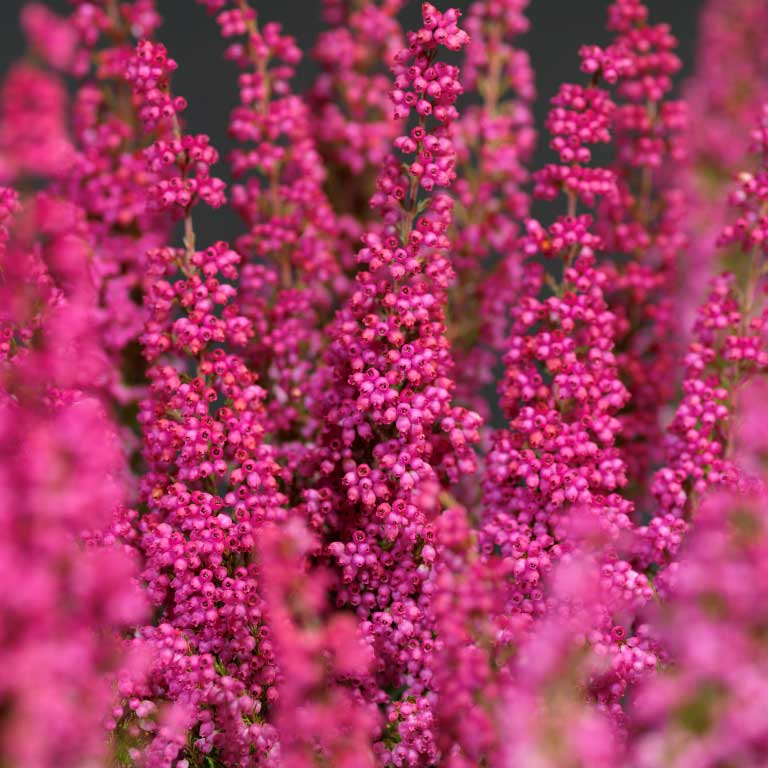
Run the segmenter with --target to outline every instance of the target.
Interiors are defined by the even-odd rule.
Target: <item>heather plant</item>
[[[757,768],[768,763],[768,506],[767,378],[768,118],[762,5],[748,0],[706,2],[694,72],[677,96],[677,38],[640,0],[615,0],[606,6],[607,44],[573,41],[573,78],[550,95],[543,125],[534,121],[535,68],[525,48],[530,0],[471,0],[464,10],[423,2],[415,29],[401,26],[405,0],[322,0],[323,24],[310,51],[317,74],[304,89],[296,75],[303,53],[286,27],[256,0],[201,0],[238,87],[228,122],[228,152],[186,124],[187,98],[173,84],[178,63],[162,41],[160,9],[153,0],[72,0],[65,16],[31,1],[21,15],[29,55],[8,69],[0,90],[0,625],[0,767],[5,768],[601,768]],[[227,222],[209,243],[199,234],[201,205]],[[531,167],[539,138],[548,159]]]
[[[676,297],[676,303],[683,311],[685,335],[690,334],[697,308],[706,299],[708,277],[728,261],[728,251],[714,251],[711,245],[727,222],[727,212],[723,201],[736,174],[754,169],[748,158],[750,134],[766,99],[768,80],[768,60],[758,32],[766,22],[767,7],[753,0],[708,0],[702,8],[693,73],[683,84],[684,97],[690,116],[690,128],[686,137],[687,162],[680,169],[677,182],[685,191],[690,204],[684,227],[691,244],[684,250],[686,279]]]

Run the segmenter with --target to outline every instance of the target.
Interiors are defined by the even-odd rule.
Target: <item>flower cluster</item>
[[[3,341],[0,363],[0,493],[4,534],[0,548],[0,575],[7,587],[1,605],[0,655],[4,668],[0,690],[4,710],[0,723],[0,753],[8,763],[41,768],[57,763],[70,767],[107,758],[106,726],[112,705],[112,677],[118,669],[140,666],[139,659],[127,656],[118,633],[144,620],[144,599],[135,580],[135,558],[108,533],[113,518],[127,501],[127,468],[117,426],[111,418],[104,385],[108,365],[94,323],[96,290],[87,269],[87,243],[67,229],[67,216],[61,201],[30,199],[20,211],[18,195],[7,187],[0,192],[3,235],[0,327]],[[30,232],[39,233],[45,240],[29,241]]]
[[[251,321],[239,313],[234,286],[242,256],[222,241],[202,251],[196,249],[191,208],[200,201],[218,205],[192,186],[188,198],[176,200],[185,218],[184,248],[164,247],[148,251],[145,272],[145,302],[149,311],[141,341],[143,355],[149,361],[147,397],[140,402],[137,420],[142,429],[144,470],[140,484],[143,513],[129,521],[136,532],[132,537],[143,558],[142,576],[150,600],[156,607],[157,622],[141,629],[134,644],[153,659],[144,676],[121,678],[120,729],[127,741],[146,733],[145,763],[160,767],[184,750],[189,755],[219,755],[230,764],[242,765],[252,751],[268,756],[278,737],[273,725],[260,723],[259,712],[275,702],[277,677],[257,565],[252,558],[259,527],[282,516],[284,499],[278,488],[273,450],[264,443],[264,391],[257,383],[257,378],[239,353],[255,333]],[[171,141],[159,139],[144,152],[150,168],[169,144],[181,149],[168,151],[179,177],[191,182],[209,178],[207,163],[216,156],[195,157],[208,146],[207,138],[182,135],[176,113],[179,101],[171,96],[167,76],[172,69],[163,47],[141,42],[124,70],[141,110],[156,100],[175,106],[163,115]],[[159,696],[174,703],[185,730],[197,734],[189,747],[166,725],[154,699]],[[147,130],[158,123],[153,115],[144,121]],[[147,190],[148,206],[155,200],[155,189]],[[132,746],[129,753],[138,759],[139,747]]]
[[[677,43],[666,24],[649,25],[647,8],[637,0],[626,0],[610,6],[609,26],[615,33],[614,45],[624,56],[627,69],[617,83],[617,106],[613,119],[617,156],[613,167],[618,183],[617,194],[607,198],[600,207],[597,229],[610,253],[627,258],[623,265],[618,259],[607,266],[611,288],[607,299],[616,317],[617,361],[631,398],[620,415],[623,456],[635,485],[642,489],[651,465],[660,463],[662,434],[660,411],[674,396],[676,362],[682,351],[673,341],[682,336],[673,301],[679,277],[679,258],[686,244],[681,225],[685,210],[685,195],[673,184],[674,172],[683,157],[682,133],[686,127],[685,105],[669,99],[673,77],[682,64],[673,52]]]
[[[614,493],[626,483],[625,466],[615,445],[619,425],[615,414],[627,402],[628,392],[618,377],[614,352],[616,319],[603,298],[608,277],[596,266],[596,254],[604,247],[601,239],[591,232],[591,216],[567,214],[546,228],[533,218],[528,221],[519,247],[528,258],[538,254],[563,260],[562,282],[546,297],[541,299],[542,271],[538,264],[527,262],[527,290],[513,310],[513,327],[504,361],[505,370],[500,399],[511,428],[497,433],[489,456],[486,479],[484,536],[503,553],[520,557],[519,580],[511,599],[530,613],[542,610],[539,579],[551,566],[549,550],[559,550],[558,523],[572,507],[600,508],[600,514],[617,533],[629,525],[627,504]],[[537,187],[534,193],[546,199],[563,190],[571,212],[579,197],[591,199],[596,191],[588,180],[601,178],[607,194],[616,194],[616,178],[611,170],[586,166],[592,156],[587,144],[610,141],[609,122],[615,107],[606,91],[596,86],[563,85],[553,101],[547,122],[553,137],[550,145],[559,153],[562,165],[549,165],[535,175]],[[604,65],[607,55],[593,49],[582,49],[582,67],[588,69],[600,57]],[[532,602],[529,590],[537,592]]]
[[[646,544],[652,544],[649,561],[669,566],[668,557],[675,554],[680,543],[680,536],[670,538],[667,532],[672,525],[680,529],[679,519],[689,519],[706,490],[722,485],[741,489],[753,485],[756,478],[747,472],[743,462],[733,461],[729,455],[733,448],[733,425],[739,391],[747,382],[764,373],[768,364],[768,352],[766,348],[767,310],[764,304],[764,285],[766,173],[768,158],[767,107],[752,134],[754,148],[763,160],[757,175],[743,173],[729,200],[738,213],[735,223],[725,226],[718,242],[723,246],[739,244],[746,264],[741,276],[726,272],[712,278],[708,300],[699,308],[693,337],[685,357],[685,377],[682,384],[682,396],[668,429],[664,464],[655,474],[652,490],[658,500],[659,512],[644,532]]]
[[[759,2],[708,0],[699,63],[680,100],[671,99],[680,65],[672,29],[653,20],[643,0],[612,0],[607,9],[607,45],[575,44],[581,81],[558,87],[543,125],[553,159],[535,172],[534,69],[524,48],[529,0],[471,0],[463,12],[423,2],[415,30],[402,31],[403,0],[323,0],[324,28],[312,49],[317,74],[302,91],[295,76],[303,53],[292,36],[247,0],[196,0],[218,29],[237,84],[226,154],[184,124],[187,102],[171,88],[177,63],[158,36],[161,18],[153,0],[72,0],[65,16],[30,1],[21,17],[30,55],[9,69],[0,91],[0,575],[0,766],[137,768],[615,768],[762,766],[767,762],[766,696],[768,417],[768,122]],[[720,254],[730,269],[711,276],[707,296],[685,270],[707,271]],[[198,242],[200,204],[226,232]]]
[[[673,765],[713,766],[734,758],[742,766],[759,766],[765,759],[766,724],[762,714],[765,704],[765,672],[768,649],[764,630],[768,608],[762,587],[765,582],[767,523],[764,493],[738,494],[722,491],[708,498],[697,511],[696,526],[675,569],[670,600],[656,623],[675,661],[661,678],[641,687],[633,704],[633,718],[639,733],[634,749],[634,766],[654,766],[672,756]],[[762,408],[748,414],[763,417]]]
[[[477,439],[478,415],[451,404],[453,364],[446,335],[444,311],[453,271],[448,256],[452,201],[439,187],[449,187],[456,173],[451,127],[457,115],[455,103],[461,91],[458,69],[439,60],[439,47],[457,50],[468,40],[455,10],[441,13],[425,2],[422,29],[408,34],[408,46],[394,56],[394,89],[390,92],[396,118],[404,120],[414,111],[417,123],[393,142],[406,162],[390,154],[384,163],[370,203],[379,214],[384,227],[366,232],[357,258],[360,268],[346,304],[337,313],[327,354],[333,388],[324,397],[321,410],[325,426],[318,463],[320,486],[327,494],[330,517],[318,520],[329,543],[328,550],[339,567],[338,604],[354,607],[367,640],[378,652],[371,682],[373,702],[386,702],[387,727],[375,750],[380,761],[413,766],[430,765],[437,755],[433,723],[431,647],[435,619],[428,603],[436,555],[431,518],[437,513],[439,492],[473,470],[475,463],[471,445]],[[306,495],[314,507],[318,491]]]
[[[612,729],[610,722],[600,725],[603,712],[619,723],[622,717],[621,697],[656,664],[656,654],[638,625],[625,623],[618,617],[640,609],[654,597],[650,580],[629,557],[635,532],[633,503],[622,494],[628,480],[628,469],[618,443],[622,425],[618,415],[632,396],[619,375],[618,320],[609,303],[610,273],[599,259],[607,244],[594,230],[592,215],[577,213],[578,204],[595,204],[598,193],[610,206],[619,197],[619,175],[611,168],[591,167],[591,144],[611,142],[618,107],[600,81],[623,84],[636,65],[622,40],[606,50],[587,45],[581,49],[582,70],[592,77],[588,86],[565,84],[553,99],[547,123],[559,161],[534,174],[534,195],[547,200],[563,193],[568,211],[547,227],[529,218],[519,246],[525,258],[521,295],[512,310],[513,321],[500,388],[501,403],[510,426],[495,433],[485,472],[480,550],[490,561],[500,556],[505,566],[507,586],[495,609],[520,617],[525,637],[536,646],[549,643],[559,646],[563,665],[581,646],[602,660],[571,671],[591,693],[597,709],[583,714],[589,727]],[[521,639],[512,635],[509,654],[517,660],[510,672],[514,682],[507,687],[512,697],[536,709],[545,679],[531,684]],[[554,574],[573,567],[574,560],[594,574],[589,580],[593,600],[588,610],[580,607],[584,592],[575,599],[550,590]],[[560,280],[544,275],[538,256],[561,261]],[[556,625],[567,620],[579,628],[562,635]],[[537,754],[536,736],[525,749]],[[612,18],[623,4],[611,5]]]
[[[706,299],[708,277],[718,269],[724,252],[714,252],[712,245],[730,218],[722,202],[736,174],[752,168],[747,156],[750,134],[768,94],[768,62],[758,31],[768,22],[768,8],[757,0],[706,0],[702,9],[694,72],[684,84],[684,99],[690,114],[690,129],[685,136],[689,160],[677,172],[677,182],[685,191],[690,202],[684,230],[691,243],[684,251],[685,280],[674,297],[685,322],[683,329],[686,334],[695,320],[696,309]]]
[[[380,64],[391,65],[394,57],[402,46],[402,32],[396,17],[403,4],[403,0],[383,0],[355,7],[355,3],[324,0],[324,9],[332,28],[320,34],[314,54],[323,69],[311,92],[314,119],[313,126],[326,162],[339,175],[338,184],[343,185],[345,172],[360,176],[377,168],[386,156],[399,128],[398,122],[391,119],[390,101],[388,95],[390,79],[388,70],[379,71]],[[339,205],[343,193],[341,187],[333,201]]]
[[[516,300],[520,285],[519,222],[529,214],[529,196],[525,187],[529,177],[526,163],[530,160],[535,144],[531,103],[535,95],[534,78],[528,54],[513,45],[515,38],[528,31],[529,24],[524,14],[527,0],[513,0],[504,3],[480,2],[471,4],[466,24],[470,38],[463,67],[465,89],[477,91],[483,104],[466,107],[456,126],[459,175],[455,188],[457,200],[453,232],[454,268],[458,275],[449,297],[449,333],[457,358],[457,400],[481,413],[487,421],[490,413],[483,391],[492,383],[494,368],[503,351],[509,329],[509,308]]]
[[[138,44],[135,56],[128,61],[125,70],[125,80],[131,85],[139,117],[146,132],[158,128],[161,137],[145,150],[147,169],[159,177],[149,191],[148,209],[161,211],[176,206],[182,217],[198,199],[213,207],[220,207],[225,201],[223,180],[210,176],[210,167],[218,161],[218,153],[210,145],[206,135],[181,135],[178,116],[186,107],[186,101],[169,93],[169,76],[177,67],[176,62],[167,56],[165,46],[142,39]]]
[[[248,363],[269,393],[266,402],[270,431],[279,431],[284,437],[275,449],[286,479],[291,476],[298,494],[307,453],[318,426],[307,418],[307,404],[318,398],[318,368],[323,348],[322,328],[330,321],[339,297],[347,292],[347,278],[339,265],[352,260],[352,248],[344,224],[340,222],[324,190],[327,174],[318,148],[312,112],[304,100],[291,91],[290,81],[302,54],[293,40],[274,22],[258,26],[254,10],[242,3],[218,3],[216,18],[225,39],[236,38],[229,44],[226,56],[238,66],[239,104],[230,115],[229,132],[236,145],[228,160],[234,177],[231,202],[247,229],[236,240],[237,251],[245,256],[238,299],[246,316],[254,326],[254,336],[247,352]],[[359,235],[359,225],[351,230]]]

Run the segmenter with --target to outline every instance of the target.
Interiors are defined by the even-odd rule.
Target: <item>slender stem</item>
[[[117,28],[120,26],[120,10],[118,0],[107,0],[106,3],[107,14],[112,22],[114,27]]]
[[[567,215],[572,218],[576,216],[577,202],[577,196],[573,191],[569,190],[566,192],[567,198]]]
[[[195,250],[196,239],[193,222],[192,211],[192,201],[185,209],[184,222],[184,230],[183,243],[187,259],[191,258],[194,254]],[[180,142],[182,139],[182,133],[178,115],[174,113],[172,120],[172,131],[174,139]],[[189,166],[188,158],[186,152],[182,152],[181,159],[178,163],[181,172],[182,180],[186,180]]]
[[[484,103],[484,111],[492,117],[496,116],[499,98],[501,93],[502,58],[499,54],[497,49],[501,41],[501,32],[499,27],[494,23],[490,30],[488,49],[488,75],[485,81],[483,89]]]
[[[640,183],[640,195],[638,217],[646,228],[651,220],[651,211],[653,187],[653,170],[648,164],[642,167]],[[651,132],[653,132],[658,121],[658,102],[652,101],[646,102],[646,111],[647,117],[651,125]]]
[[[188,208],[186,212],[184,222],[184,244],[186,252],[188,256],[194,254],[196,240],[191,212]]]
[[[248,38],[247,49],[254,68],[259,76],[262,92],[258,105],[261,115],[265,117],[268,113],[271,96],[271,82],[267,58],[257,55],[252,41],[259,33],[258,22],[248,0],[237,0],[238,7],[244,17]],[[280,166],[275,164],[268,175],[269,189],[270,213],[273,218],[282,214],[282,204],[280,196]],[[279,267],[281,288],[288,289],[294,284],[292,264],[290,254],[284,246],[279,249],[277,257]]]
[[[742,335],[747,334],[757,300],[757,290],[760,279],[763,273],[763,264],[760,258],[760,249],[754,246],[748,253],[749,263],[746,282],[742,296],[740,309],[742,314]],[[760,207],[758,215],[761,219],[768,214],[768,201]]]

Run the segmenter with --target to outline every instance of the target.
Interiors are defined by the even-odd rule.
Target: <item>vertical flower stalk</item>
[[[327,356],[333,387],[324,395],[325,429],[318,481],[307,495],[307,514],[329,543],[328,551],[338,566],[337,602],[355,609],[363,635],[376,652],[377,662],[367,695],[385,707],[387,725],[376,748],[379,762],[416,766],[430,766],[437,756],[433,727],[431,653],[435,643],[429,595],[435,557],[433,518],[440,512],[439,492],[476,466],[472,447],[480,421],[476,414],[451,405],[453,365],[445,329],[446,292],[454,275],[449,260],[452,199],[442,190],[453,182],[455,161],[451,127],[457,116],[454,103],[461,91],[457,68],[437,59],[441,47],[458,51],[467,41],[467,34],[456,25],[460,14],[455,9],[440,13],[429,2],[422,5],[423,27],[408,34],[408,46],[395,56],[393,98],[395,119],[405,120],[415,112],[417,123],[394,142],[405,161],[390,155],[384,163],[371,203],[385,225],[367,233],[357,257],[360,267],[352,293],[336,317]]]
[[[55,764],[67,767],[107,761],[109,753],[108,737],[115,681],[121,667],[127,670],[133,662],[118,634],[145,617],[131,557],[107,533],[112,520],[127,498],[125,455],[105,404],[104,369],[109,367],[95,329],[96,298],[88,267],[89,246],[74,227],[71,212],[42,195],[28,201],[20,212],[17,195],[4,187],[0,191],[1,246],[0,277],[0,523],[4,528],[0,549],[0,574],[6,585],[0,607],[0,655],[4,669],[0,681],[0,763],[41,768]]]
[[[738,213],[736,220],[724,228],[719,240],[721,246],[737,245],[742,253],[739,274],[724,272],[712,280],[708,300],[699,308],[692,341],[686,356],[682,396],[668,429],[665,464],[655,475],[652,488],[658,504],[657,514],[643,531],[644,554],[648,564],[665,565],[675,555],[688,521],[694,516],[703,493],[718,485],[737,487],[749,482],[748,476],[732,455],[736,401],[739,391],[747,381],[765,372],[768,360],[765,337],[768,314],[765,299],[765,246],[768,218],[768,109],[764,107],[762,118],[752,134],[754,148],[762,158],[758,173],[743,173],[730,197],[731,204]]]
[[[147,204],[153,209],[170,211],[184,223],[183,248],[164,247],[147,253],[145,304],[150,313],[140,342],[149,365],[149,394],[140,404],[138,419],[143,431],[143,455],[147,468],[141,483],[141,513],[135,523],[147,592],[155,608],[155,622],[141,629],[135,644],[151,653],[153,664],[146,678],[124,680],[120,691],[126,699],[119,726],[132,745],[129,755],[149,766],[164,766],[176,760],[190,764],[204,760],[244,766],[266,759],[277,747],[277,734],[267,718],[277,696],[277,675],[256,562],[252,556],[259,527],[284,515],[272,448],[264,443],[265,395],[242,355],[255,330],[234,301],[241,255],[221,241],[201,251],[196,245],[192,211],[200,201],[216,207],[224,203],[224,185],[210,170],[218,155],[205,136],[183,134],[178,116],[186,103],[170,91],[169,78],[177,66],[160,43],[141,41],[125,69],[144,129],[155,131],[157,138],[144,152],[145,161],[158,180],[148,191]]]
[[[526,616],[497,611],[505,596],[505,584],[509,576],[509,561],[499,557],[484,557],[479,548],[477,532],[471,527],[468,512],[457,505],[446,509],[436,523],[438,553],[432,600],[438,644],[435,651],[434,684],[437,695],[435,709],[436,741],[441,753],[441,764],[449,768],[467,768],[478,765],[497,765],[502,758],[503,746],[509,737],[509,722],[503,703],[512,683],[509,663],[514,654],[513,646],[524,638],[527,627]]]
[[[767,732],[764,713],[768,651],[765,628],[768,618],[765,584],[768,553],[768,511],[765,500],[764,440],[751,437],[739,445],[741,456],[763,461],[758,487],[745,491],[724,487],[708,495],[697,508],[695,522],[667,576],[668,599],[651,617],[672,661],[656,677],[648,679],[635,694],[630,705],[633,726],[631,764],[644,768],[663,763],[675,767],[689,765],[714,766],[736,760],[742,766],[757,766],[765,761]],[[765,424],[765,387],[753,382],[747,403],[742,399],[742,417],[749,423]]]
[[[615,320],[604,299],[605,273],[596,267],[596,255],[603,243],[591,230],[591,216],[573,214],[578,200],[593,205],[597,195],[615,195],[616,179],[612,170],[586,165],[592,157],[587,143],[608,143],[614,106],[606,90],[598,87],[564,84],[553,100],[547,123],[553,137],[550,145],[560,154],[562,163],[549,165],[534,175],[537,198],[552,199],[563,193],[570,212],[545,229],[536,219],[528,219],[521,246],[526,255],[527,291],[513,310],[513,327],[504,361],[506,367],[501,387],[502,405],[511,429],[498,431],[487,464],[484,533],[487,548],[500,547],[502,554],[519,559],[521,582],[515,590],[518,607],[534,614],[544,609],[536,585],[550,566],[550,552],[558,558],[562,546],[556,537],[559,522],[580,506],[592,506],[617,528],[627,527],[630,505],[614,492],[626,483],[624,465],[614,442],[620,426],[616,415],[629,396],[618,376],[614,352]],[[582,49],[582,66],[598,73],[614,81],[618,76],[609,50]],[[541,267],[530,259],[537,254],[562,261],[563,279],[547,285]]]
[[[131,100],[129,85],[121,78],[125,62],[130,56],[138,35],[150,35],[161,21],[151,0],[115,4],[77,1],[69,17],[59,17],[37,2],[26,6],[21,18],[35,66],[24,63],[15,68],[5,83],[0,134],[0,145],[8,146],[7,156],[0,147],[0,167],[20,178],[34,176],[50,195],[77,205],[82,212],[81,233],[91,246],[90,272],[99,292],[98,311],[94,318],[102,335],[104,348],[114,365],[112,386],[116,410],[126,422],[145,381],[137,343],[146,316],[139,300],[144,253],[164,241],[170,229],[169,217],[145,208],[146,189],[154,182],[139,153],[145,144]],[[66,80],[74,84],[72,105],[66,97]]]
[[[334,208],[347,224],[363,225],[371,217],[367,204],[378,170],[388,154],[392,142],[402,129],[401,122],[392,118],[388,95],[390,83],[389,70],[397,53],[403,46],[403,33],[396,16],[404,5],[403,0],[380,0],[361,2],[354,0],[323,0],[324,15],[331,28],[319,35],[313,54],[322,69],[309,94],[314,134],[328,174],[327,185]],[[354,261],[344,265],[353,271]]]
[[[339,250],[349,249],[323,186],[327,175],[316,146],[312,115],[304,99],[291,91],[290,80],[302,54],[291,37],[283,34],[279,24],[271,22],[259,26],[255,11],[244,1],[211,4],[224,38],[238,38],[230,44],[225,55],[240,67],[239,84],[240,103],[231,114],[229,132],[237,144],[229,160],[236,182],[232,192],[232,204],[248,228],[236,241],[236,248],[245,257],[238,297],[244,315],[254,324],[255,332],[245,356],[265,387],[269,432],[280,436],[275,449],[283,470],[282,479],[292,500],[299,497],[306,472],[304,468],[319,426],[309,411],[318,394],[318,365],[327,344],[323,331],[348,283],[341,272]]]
[[[276,526],[268,526],[260,533],[258,548],[264,575],[265,594],[276,657],[282,672],[279,684],[280,698],[276,708],[275,722],[280,736],[280,765],[286,768],[311,768],[315,766],[331,765],[343,768],[370,768],[376,764],[371,746],[380,726],[380,715],[374,703],[365,702],[355,689],[357,682],[367,677],[374,658],[371,649],[361,638],[353,614],[329,611],[327,596],[329,573],[321,571],[309,571],[306,566],[307,558],[316,547],[315,538],[298,520],[291,520],[282,530]]]
[[[749,135],[768,95],[768,61],[761,33],[768,22],[768,8],[758,0],[707,0],[700,16],[694,71],[684,85],[683,96],[691,115],[685,138],[689,160],[680,170],[679,182],[690,202],[686,221],[690,244],[686,251],[685,279],[676,297],[685,330],[692,329],[698,309],[707,299],[709,278],[728,266],[729,250],[718,253],[711,247],[728,221],[728,213],[721,203],[734,177],[749,166]]]
[[[534,76],[527,52],[515,46],[516,38],[528,31],[529,23],[524,14],[527,0],[507,0],[501,4],[479,0],[470,5],[466,25],[470,38],[463,67],[464,89],[480,96],[480,104],[467,106],[456,125],[457,163],[456,204],[452,234],[456,280],[449,294],[449,334],[457,359],[457,400],[489,418],[488,391],[508,334],[509,307],[514,304],[521,284],[521,255],[517,247],[521,221],[529,215],[530,201],[525,186],[530,178],[526,167],[536,146],[531,103],[535,97]]]
[[[77,83],[72,111],[73,141],[76,151],[75,162],[69,173],[54,188],[56,193],[79,204],[88,217],[93,255],[92,268],[96,282],[100,285],[101,307],[99,322],[105,345],[116,366],[115,398],[121,403],[134,404],[146,382],[138,341],[146,319],[146,312],[139,299],[146,252],[166,241],[173,224],[168,212],[149,209],[146,205],[147,188],[155,182],[154,173],[147,168],[141,153],[148,141],[131,98],[130,86],[123,78],[123,71],[139,38],[151,36],[162,21],[151,0],[137,0],[117,5],[78,2],[68,22],[79,36],[72,67]]]
[[[548,595],[547,576],[557,563],[577,556],[599,565],[599,590],[594,594],[590,631],[584,636],[574,635],[575,648],[584,641],[606,660],[606,670],[581,681],[603,710],[621,720],[621,698],[629,685],[656,664],[655,655],[629,616],[654,596],[649,579],[622,556],[633,536],[633,504],[621,494],[627,482],[626,466],[617,443],[621,430],[619,415],[630,395],[621,379],[616,355],[617,319],[608,304],[609,277],[597,257],[605,248],[589,214],[578,214],[578,206],[594,207],[599,199],[614,199],[618,193],[617,175],[612,169],[593,165],[591,145],[611,143],[616,107],[600,80],[612,85],[632,69],[623,47],[583,46],[580,52],[582,70],[592,77],[589,85],[563,84],[553,100],[546,124],[560,161],[534,173],[534,197],[549,201],[564,196],[567,212],[546,227],[531,217],[519,245],[526,257],[524,293],[512,310],[512,331],[504,359],[505,371],[500,388],[502,405],[510,427],[495,434],[484,477],[484,514],[480,538],[481,552],[508,560],[508,590],[498,610],[525,617],[533,630],[555,610],[570,611]],[[560,278],[545,274],[535,258],[556,259]]]
[[[608,27],[615,33],[614,44],[627,59],[627,70],[617,85],[617,106],[613,117],[616,151],[613,168],[618,180],[618,195],[606,197],[599,209],[596,229],[615,260],[605,264],[611,288],[606,298],[616,319],[617,365],[631,398],[618,416],[621,423],[620,445],[634,496],[645,488],[651,466],[658,466],[663,457],[661,413],[675,394],[676,366],[683,349],[675,342],[685,336],[674,300],[681,276],[678,267],[687,246],[683,221],[687,213],[683,191],[675,184],[682,164],[686,113],[684,103],[669,98],[673,76],[682,64],[674,52],[677,42],[666,24],[649,24],[647,6],[638,0],[624,0],[611,5]]]

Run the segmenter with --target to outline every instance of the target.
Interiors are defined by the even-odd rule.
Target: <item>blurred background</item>
[[[189,105],[185,114],[189,130],[209,134],[214,145],[225,154],[228,147],[226,129],[229,112],[237,100],[235,65],[221,59],[225,46],[214,21],[195,0],[157,0],[157,6],[165,20],[158,34],[180,66],[174,78],[174,91],[188,99]],[[535,73],[538,96],[535,108],[537,128],[541,130],[549,99],[563,81],[581,82],[577,52],[582,44],[604,44],[608,38],[604,25],[609,0],[531,0],[527,15],[531,22],[531,31],[519,39],[519,44],[530,52]],[[295,84],[299,91],[311,84],[316,70],[309,52],[323,26],[320,0],[251,0],[262,20],[277,20],[295,37],[305,54]],[[699,14],[704,0],[647,0],[652,22],[667,21],[680,42],[679,52],[684,64],[678,83],[691,71]],[[0,0],[0,71],[5,71],[24,51],[24,41],[20,33],[18,17],[25,0]],[[196,214],[198,231],[204,241],[227,238],[236,216],[230,211],[212,211],[202,206]],[[405,28],[412,28],[420,22],[420,0],[408,0],[401,19]],[[538,167],[553,158],[544,141],[540,141],[533,167]],[[464,9],[470,5],[471,0],[432,0],[440,9],[450,5]],[[70,6],[69,0],[47,0],[43,3],[64,14]],[[226,176],[222,164],[218,174]]]

